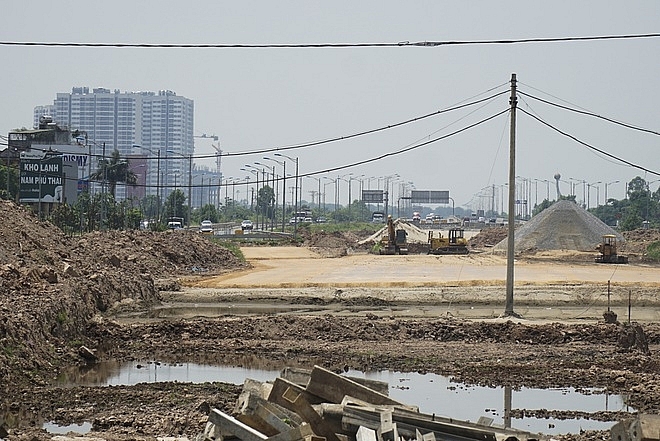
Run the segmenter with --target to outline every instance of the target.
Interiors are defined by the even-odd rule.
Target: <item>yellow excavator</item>
[[[607,235],[603,235],[601,243],[595,248],[600,254],[595,259],[595,263],[603,263],[626,264],[628,263],[628,256],[618,255],[617,248],[617,240],[616,235],[609,234]]]
[[[387,234],[382,237],[380,243],[379,254],[384,255],[408,255],[407,240],[407,232],[403,229],[399,229],[395,230],[394,222],[390,214],[387,218]]]
[[[447,237],[443,237],[442,233],[438,233],[438,237],[434,237],[433,231],[429,231],[428,241],[429,247],[428,254],[440,255],[459,254],[468,254],[469,252],[467,245],[467,241],[464,237],[464,230],[457,228],[449,229]]]

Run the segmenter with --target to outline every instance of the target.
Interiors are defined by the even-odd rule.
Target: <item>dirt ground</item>
[[[626,393],[628,405],[639,412],[660,413],[660,337],[657,266],[639,259],[626,266],[595,265],[590,255],[550,253],[517,257],[516,266],[515,309],[522,317],[504,316],[505,270],[502,257],[491,254],[487,246],[475,248],[469,256],[374,256],[352,247],[353,239],[315,237],[311,247],[243,247],[247,262],[237,260],[198,233],[101,233],[71,238],[12,204],[0,203],[0,215],[13,227],[0,231],[0,439],[41,440],[55,437],[42,428],[45,422],[91,424],[86,439],[154,439],[165,436],[193,438],[202,431],[210,408],[218,408],[231,414],[240,386],[215,382],[196,384],[182,382],[142,383],[131,386],[61,386],[55,381],[60,373],[74,366],[89,375],[98,360],[219,364],[280,368],[285,366],[310,367],[316,364],[338,372],[348,369],[438,373],[471,385],[547,388],[551,387],[598,388],[614,394]],[[568,440],[609,439],[608,432],[592,431],[553,437]],[[519,414],[571,418],[576,414],[542,409],[513,409]],[[601,412],[579,416],[608,421],[631,416],[627,413]],[[618,323],[605,323],[603,312],[609,307],[618,314]],[[628,301],[631,305],[632,325],[627,325]],[[95,352],[93,356],[79,351],[83,345]]]

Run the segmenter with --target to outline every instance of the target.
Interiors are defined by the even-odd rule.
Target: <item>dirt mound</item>
[[[508,227],[502,226],[481,229],[479,233],[469,239],[468,244],[470,248],[482,248],[493,247],[503,240],[508,236]]]
[[[654,242],[660,241],[660,230],[656,229],[637,229],[635,230],[623,232],[623,236],[626,241],[621,247],[622,251],[631,254],[641,255],[645,254],[649,245]]]
[[[426,244],[428,241],[428,232],[421,229],[414,224],[401,219],[397,219],[393,221],[395,230],[402,229],[406,231],[406,236],[408,244]],[[372,244],[380,241],[382,237],[387,235],[387,225],[386,225],[378,231],[367,238],[360,240],[359,244],[363,245],[366,244]]]
[[[357,231],[331,232],[321,231],[312,233],[308,231],[304,236],[305,238],[303,245],[311,249],[324,257],[341,257],[347,255],[350,251],[359,249],[364,250],[369,249],[363,245],[358,243],[360,239],[372,234],[367,231]]]
[[[77,357],[75,345],[71,344],[84,334],[88,322],[95,314],[120,306],[125,307],[137,303],[149,304],[159,300],[158,286],[160,278],[203,271],[221,272],[246,266],[227,250],[192,232],[97,232],[75,237],[66,236],[50,223],[41,221],[29,211],[9,201],[0,201],[0,217],[5,222],[0,234],[0,363],[0,377],[7,380],[0,387],[5,387],[28,378],[33,382],[41,382],[39,375],[48,374],[59,357]]]

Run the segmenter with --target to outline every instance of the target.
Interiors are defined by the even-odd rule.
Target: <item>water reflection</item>
[[[49,433],[54,434],[66,434],[70,432],[83,435],[88,433],[91,431],[92,425],[90,422],[83,422],[82,424],[78,424],[60,425],[54,422],[45,422],[42,427],[44,429]]]
[[[390,386],[390,394],[395,400],[418,405],[421,412],[450,416],[454,418],[476,422],[482,415],[493,419],[494,424],[535,432],[550,434],[578,433],[582,430],[608,430],[616,422],[607,422],[581,419],[531,418],[511,418],[511,409],[544,409],[590,413],[602,411],[616,412],[620,411],[635,412],[626,405],[624,396],[607,394],[599,390],[578,391],[574,388],[556,389],[542,389],[522,388],[518,390],[502,387],[492,388],[453,383],[450,378],[433,374],[401,373],[388,371],[363,373],[356,371],[349,371],[349,375],[363,375],[367,378],[388,382]]]
[[[399,401],[419,406],[421,412],[476,422],[482,417],[488,417],[496,425],[549,434],[578,433],[582,430],[608,430],[614,423],[575,418],[571,419],[512,417],[512,410],[518,410],[513,414],[521,415],[520,409],[567,411],[590,413],[604,411],[615,412],[620,411],[635,412],[626,406],[624,396],[608,395],[598,390],[579,391],[572,388],[560,389],[539,389],[523,388],[518,390],[502,387],[479,387],[452,382],[450,378],[433,374],[403,373],[386,371],[372,372],[349,371],[347,375],[383,381],[389,384],[390,396]],[[244,359],[239,366],[222,366],[191,363],[167,363],[134,361],[129,363],[103,362],[76,375],[65,376],[61,379],[64,385],[69,384],[98,386],[109,385],[133,385],[139,383],[176,381],[194,383],[217,381],[241,385],[246,378],[270,382],[280,375],[281,366],[271,366],[267,368],[250,368],[251,364]]]

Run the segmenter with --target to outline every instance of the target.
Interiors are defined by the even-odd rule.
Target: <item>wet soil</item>
[[[61,386],[56,382],[59,373],[75,365],[87,372],[94,369],[94,360],[185,362],[278,368],[287,365],[309,368],[316,364],[340,373],[347,369],[437,373],[473,385],[543,388],[555,387],[596,388],[628,396],[627,404],[639,412],[660,413],[660,326],[653,319],[634,323],[605,323],[602,288],[571,282],[570,288],[540,281],[527,290],[537,311],[562,305],[581,307],[598,306],[588,319],[578,315],[569,320],[547,320],[540,316],[520,319],[498,315],[458,317],[453,314],[426,314],[423,306],[440,310],[450,303],[468,311],[475,306],[502,311],[501,280],[486,279],[465,284],[446,283],[433,288],[406,286],[402,275],[401,286],[351,288],[303,286],[282,289],[271,288],[194,288],[196,283],[234,271],[259,271],[258,260],[242,262],[213,242],[194,233],[98,233],[72,239],[11,204],[0,203],[2,219],[14,219],[0,233],[0,379],[0,438],[26,440],[52,439],[42,427],[44,422],[92,424],[87,438],[118,440],[179,436],[192,438],[203,431],[209,409],[216,407],[230,414],[241,387],[222,383],[153,383],[130,386]],[[193,314],[163,318],[153,317],[152,310],[176,303],[195,307],[206,301],[229,306],[238,302],[257,304],[303,304],[327,306],[323,311],[224,313],[208,317]],[[558,418],[620,419],[630,414],[580,414],[540,409],[515,409],[516,414],[551,415]],[[630,280],[630,288],[636,283],[645,300],[636,306],[641,310],[656,308],[656,283]],[[553,437],[566,440],[609,439],[609,433],[600,431]],[[560,267],[571,263],[548,255],[542,259]],[[286,259],[294,270],[304,259]],[[84,344],[93,353],[79,351]]]

